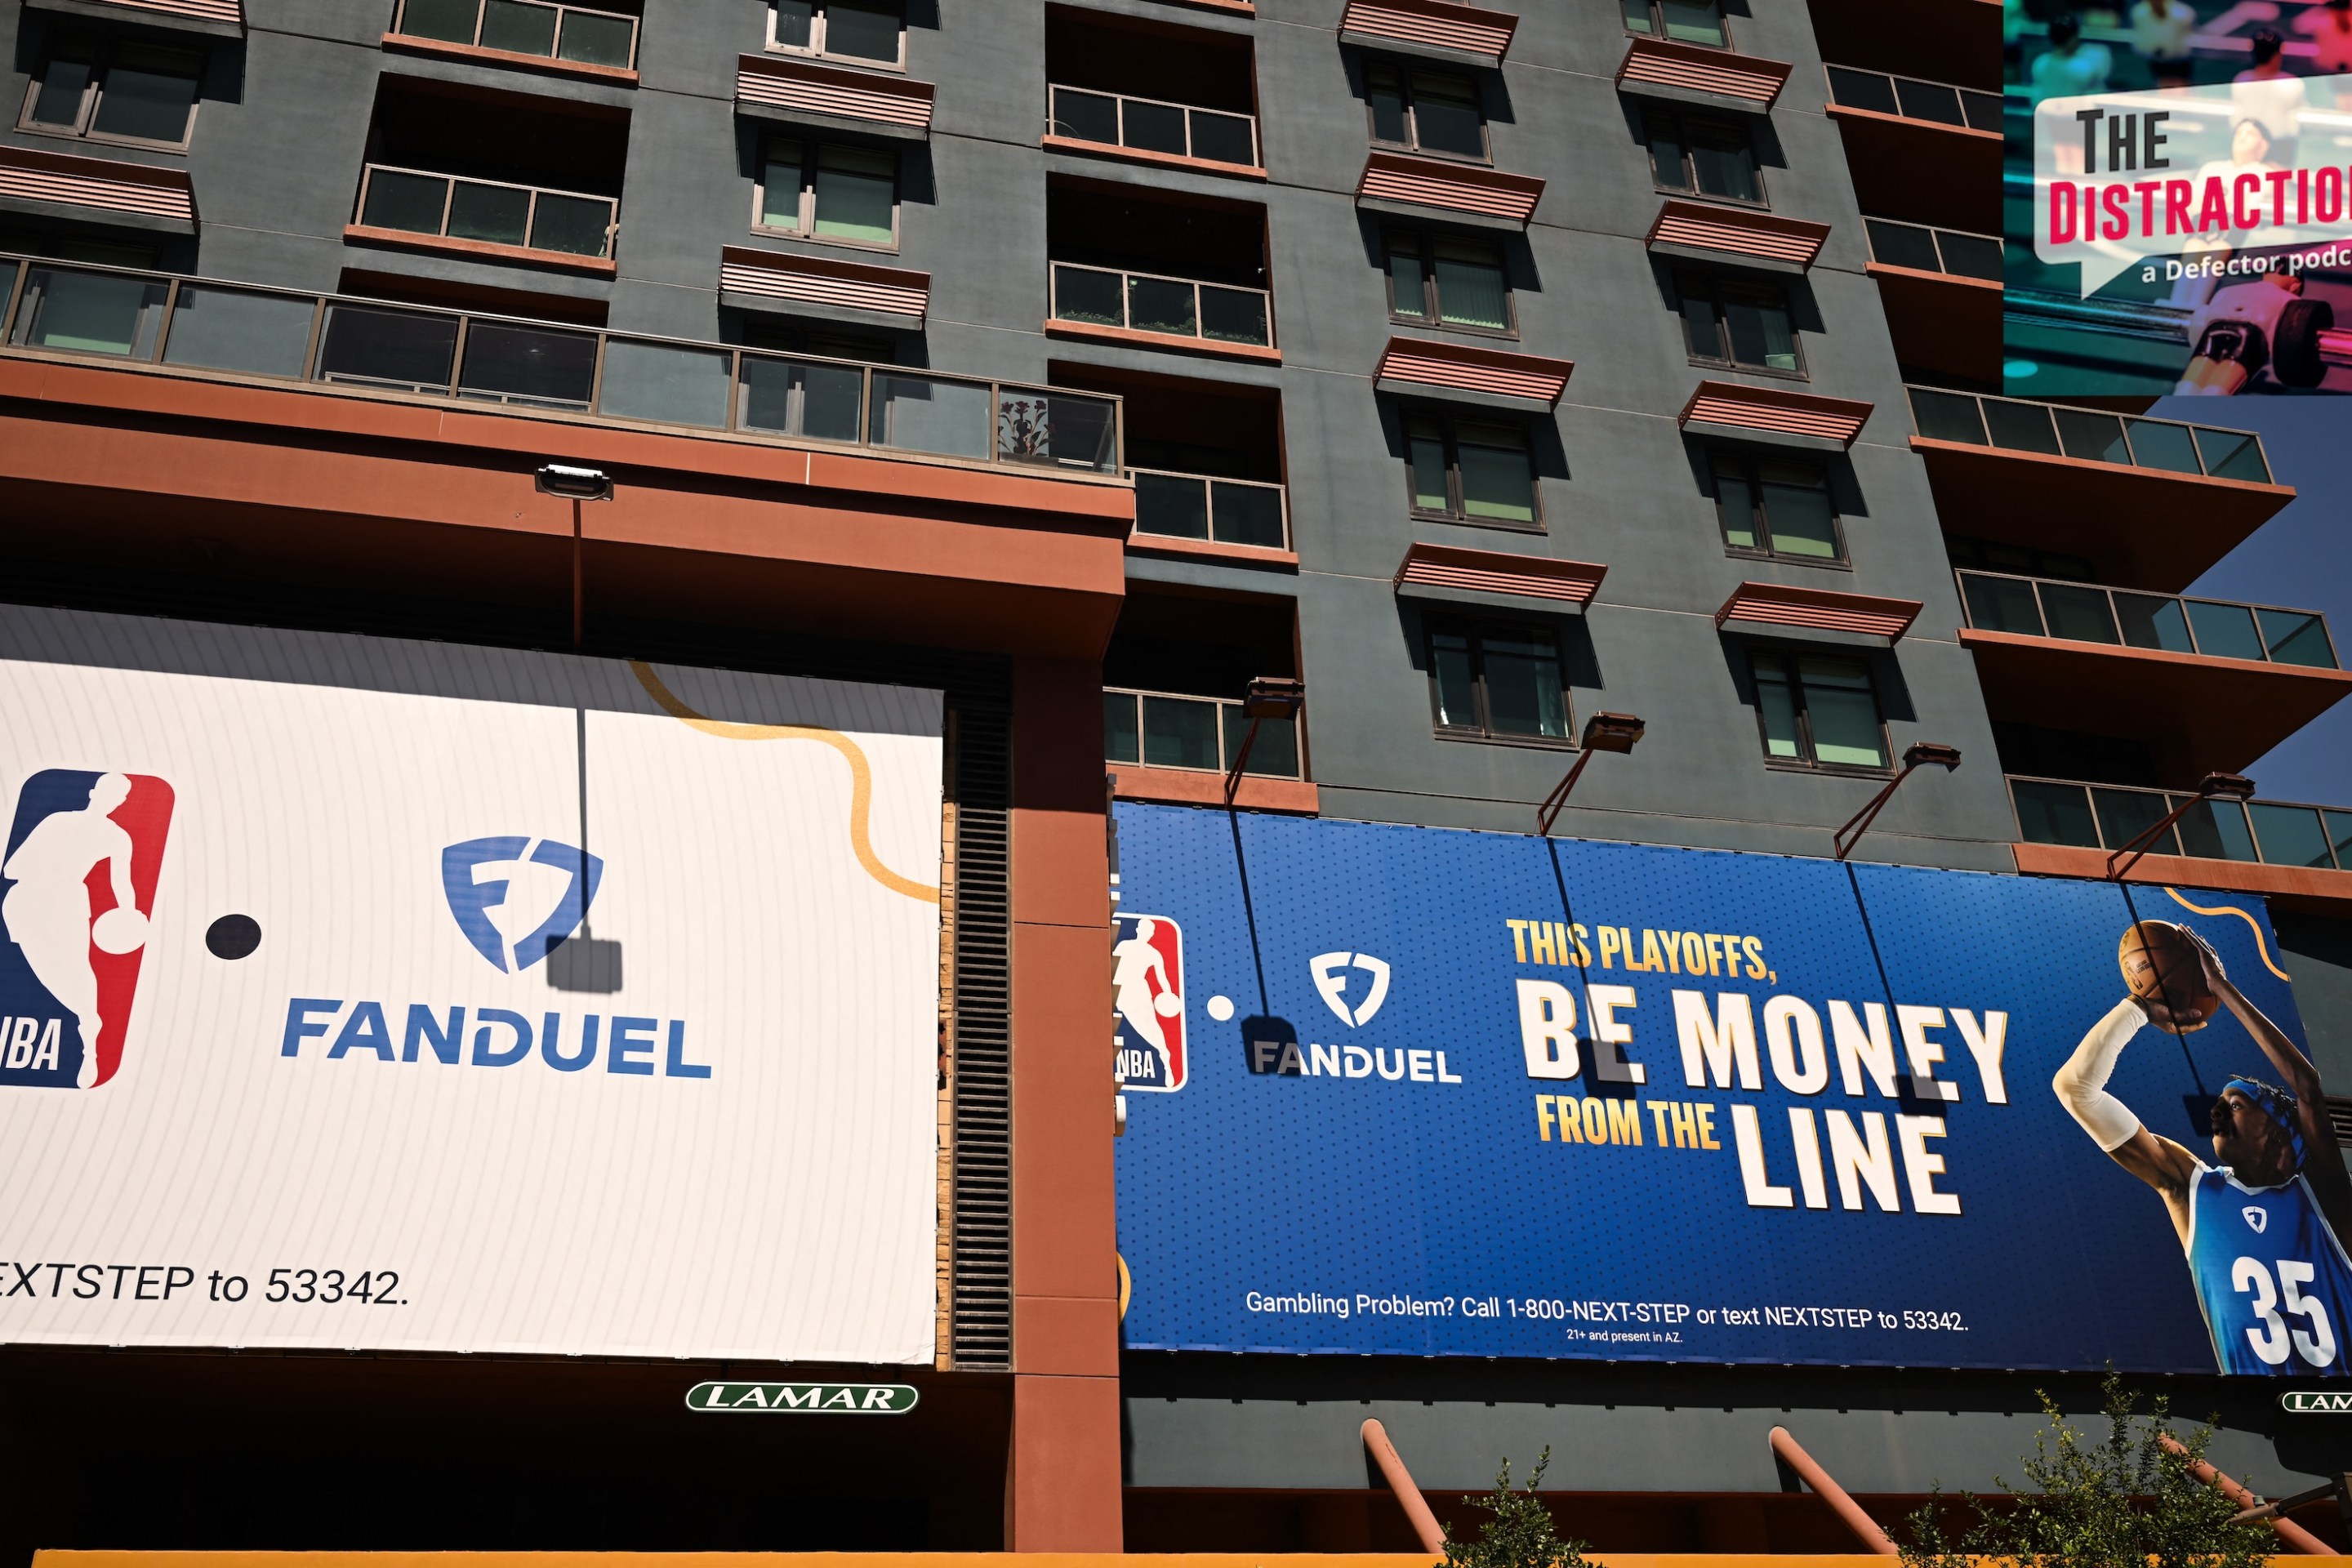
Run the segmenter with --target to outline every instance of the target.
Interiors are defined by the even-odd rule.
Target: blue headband
[[[2305,1158],[2305,1145],[2297,1122],[2298,1100],[2291,1091],[2256,1080],[2241,1077],[2232,1079],[2223,1085],[2223,1091],[2232,1089],[2238,1089],[2287,1134],[2293,1146],[2295,1165],[2300,1169]]]

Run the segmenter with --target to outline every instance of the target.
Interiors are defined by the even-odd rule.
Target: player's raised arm
[[[2328,1224],[2339,1238],[2352,1237],[2352,1184],[2326,1114],[2323,1087],[2315,1068],[2288,1037],[2231,982],[2210,949],[2199,942],[2207,984],[2245,1027],[2296,1101],[2296,1119],[2306,1156],[2302,1170]]]
[[[2164,1194],[2175,1208],[2176,1226],[2185,1224],[2185,1196],[2198,1162],[2184,1147],[2148,1131],[2134,1113],[2105,1089],[2122,1048],[2148,1019],[2140,1004],[2128,996],[2095,1023],[2052,1080],[2060,1102],[2101,1148],[2125,1168]]]

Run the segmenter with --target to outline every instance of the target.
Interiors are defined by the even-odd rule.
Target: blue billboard
[[[1130,1349],[2195,1372],[2324,1375],[2346,1371],[2352,1268],[2336,1237],[2352,1223],[2352,1182],[2334,1144],[2277,942],[2257,897],[1122,804],[1114,993],[1129,1122],[1117,1149],[1118,1244],[1129,1283],[1123,1336]]]

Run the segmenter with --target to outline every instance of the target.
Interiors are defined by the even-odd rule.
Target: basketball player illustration
[[[1175,1083],[1175,1064],[1171,1058],[1161,1019],[1173,1016],[1182,1009],[1164,958],[1150,940],[1158,924],[1151,916],[1138,918],[1133,934],[1114,945],[1114,1010],[1134,1033],[1162,1058],[1163,1082]]]
[[[2162,1197],[2180,1241],[2221,1372],[2294,1376],[2347,1371],[2346,1334],[2352,1331],[2352,1266],[2339,1239],[2352,1223],[2352,1184],[2326,1120],[2318,1075],[2292,1041],[2230,982],[2217,955],[2195,932],[2166,921],[2142,921],[2126,934],[2122,954],[2131,994],[2094,1026],[2053,1080],[2057,1098],[2099,1147]],[[2147,1023],[2182,1037],[2198,1029],[2223,1005],[2244,1026],[2284,1085],[2242,1077],[2228,1081],[2210,1110],[2212,1162],[2149,1130],[2105,1088],[2120,1053]]]
[[[76,1016],[82,1044],[77,1087],[91,1088],[97,1080],[100,1036],[102,1026],[90,949],[122,954],[144,944],[147,924],[136,907],[131,874],[132,840],[110,816],[131,794],[131,781],[119,773],[105,773],[93,784],[83,809],[54,812],[37,824],[0,867],[0,876],[12,883],[0,903],[0,921],[38,983]],[[116,905],[93,921],[87,879],[104,866]]]

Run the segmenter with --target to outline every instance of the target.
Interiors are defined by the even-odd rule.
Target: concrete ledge
[[[1224,808],[1224,775],[1210,772],[1147,767],[1128,763],[1108,763],[1117,798]],[[1234,808],[1312,816],[1319,812],[1319,792],[1311,782],[1245,775],[1232,804]]]

